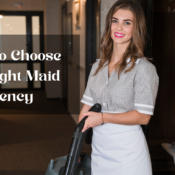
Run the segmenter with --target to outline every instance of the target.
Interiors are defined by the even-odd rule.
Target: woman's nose
[[[118,23],[116,27],[119,31],[120,30],[122,29],[122,24]]]

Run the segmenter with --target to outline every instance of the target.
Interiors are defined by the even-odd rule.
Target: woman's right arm
[[[88,112],[91,107],[92,106],[90,106],[86,104],[84,104],[80,112],[79,117],[78,123],[82,120],[83,116],[84,113]]]

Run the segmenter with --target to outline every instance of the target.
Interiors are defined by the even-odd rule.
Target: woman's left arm
[[[104,113],[103,115],[104,123],[113,123],[117,124],[132,125],[144,125],[148,124],[151,117],[151,115],[140,113],[136,110],[132,110],[134,111],[131,111],[123,113]]]
[[[104,122],[105,123],[124,124],[122,125],[144,125],[148,124],[151,117],[151,115],[140,113],[136,110],[132,110],[134,111],[131,111],[123,113],[104,113],[88,112],[83,114],[83,118],[84,116],[88,116],[88,118],[86,120],[85,125],[82,131],[83,132],[89,128],[92,127],[92,128],[100,125]]]

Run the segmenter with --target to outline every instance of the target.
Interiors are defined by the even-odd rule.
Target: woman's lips
[[[116,38],[120,38],[124,37],[124,34],[116,33],[114,33],[114,34]]]

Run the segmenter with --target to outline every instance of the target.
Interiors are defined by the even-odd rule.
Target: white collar
[[[136,60],[135,63],[138,64],[139,63],[141,59],[140,58]],[[128,62],[126,63],[130,62],[131,58],[129,57],[126,62]]]

